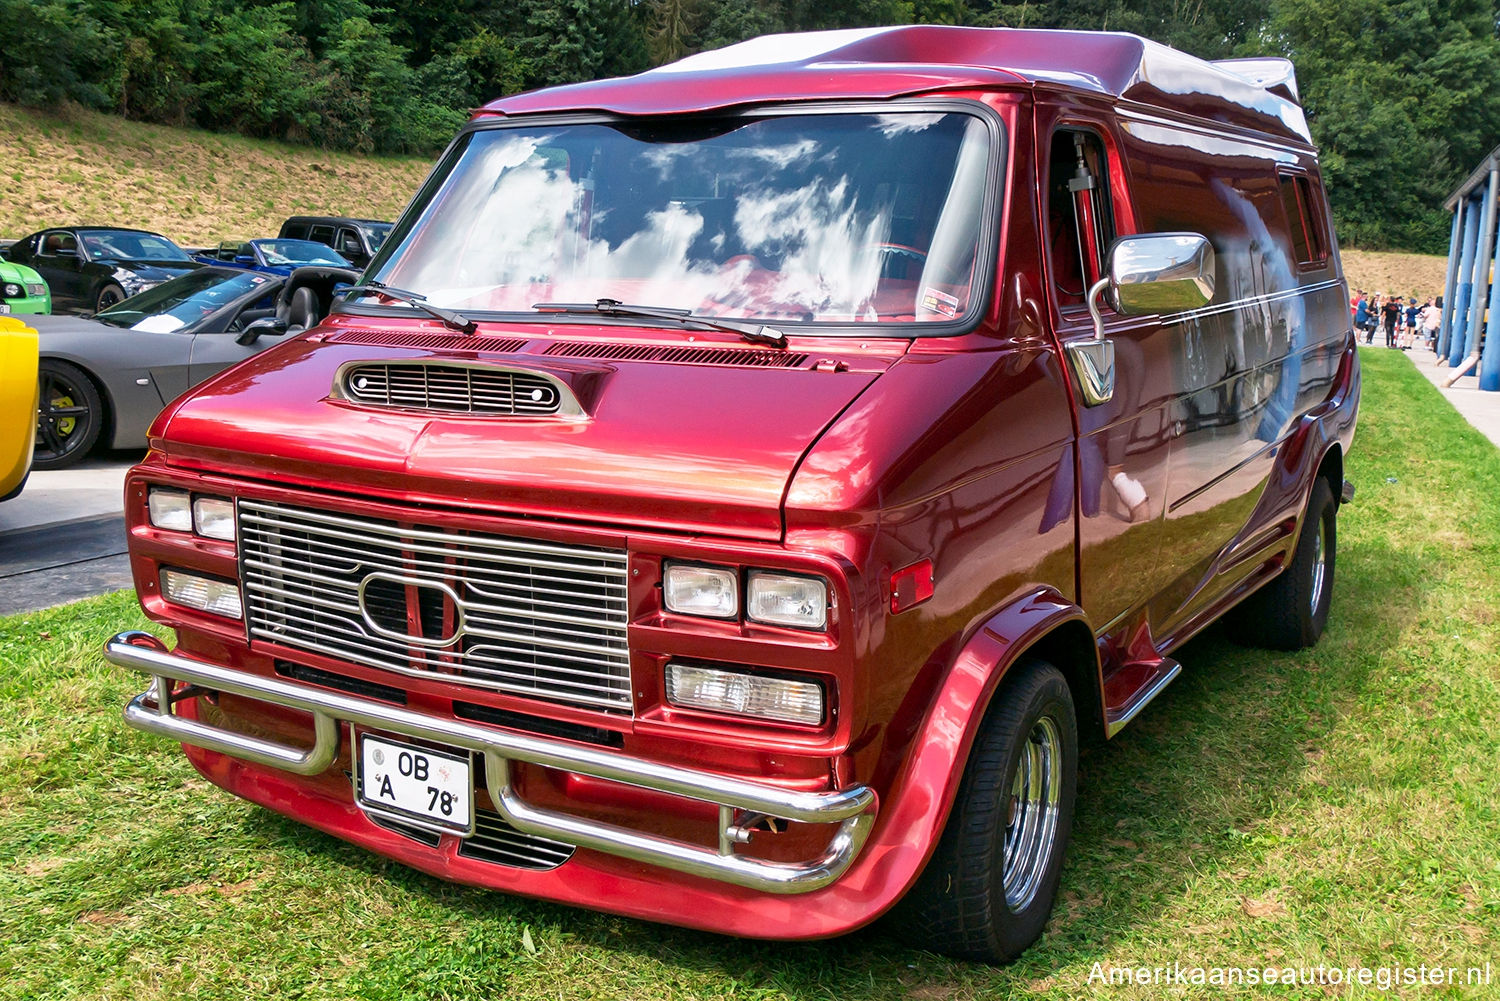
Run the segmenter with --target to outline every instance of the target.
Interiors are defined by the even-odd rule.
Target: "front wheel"
[[[996,695],[973,748],[949,820],[932,859],[902,905],[903,925],[927,948],[961,958],[1000,964],[1014,959],[1038,938],[1052,909],[1073,817],[1077,776],[1078,742],[1075,708],[1066,682],[1056,667],[1038,660],[1018,663]]]
[[[39,365],[39,404],[32,466],[39,470],[60,469],[74,464],[87,454],[99,438],[103,421],[103,406],[98,392],[90,378],[75,365],[44,358]]]
[[[1333,587],[1337,548],[1337,506],[1327,480],[1321,477],[1314,481],[1299,537],[1290,563],[1282,573],[1234,609],[1229,619],[1232,633],[1237,640],[1247,645],[1279,650],[1296,650],[1315,644],[1322,634],[1327,623]]]
[[[123,301],[126,296],[121,286],[112,282],[104,285],[96,296],[95,309],[96,313],[104,311]]]

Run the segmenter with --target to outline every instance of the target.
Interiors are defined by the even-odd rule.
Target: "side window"
[[[1108,162],[1100,135],[1089,130],[1062,128],[1054,132],[1049,152],[1046,236],[1054,297],[1060,306],[1084,304],[1088,288],[1104,274],[1105,254],[1116,233],[1109,191]]]
[[[281,237],[291,239],[308,239],[308,228],[306,224],[297,223],[284,225],[280,234]]]
[[[41,254],[48,256],[76,256],[77,250],[77,240],[73,233],[66,232],[54,232],[44,235]]]
[[[1280,197],[1287,216],[1292,238],[1294,256],[1300,265],[1321,265],[1327,258],[1327,244],[1323,236],[1321,215],[1316,210],[1317,203],[1313,200],[1311,183],[1306,175],[1278,174]]]
[[[322,243],[330,247],[334,247],[334,229],[330,226],[319,226],[315,225],[310,228],[310,233],[308,238],[316,242]]]
[[[363,251],[358,234],[348,229],[340,229],[338,243],[335,249],[346,257],[360,255]]]

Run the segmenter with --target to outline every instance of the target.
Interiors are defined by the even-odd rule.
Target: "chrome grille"
[[[556,415],[561,409],[562,395],[557,385],[545,377],[533,373],[503,368],[470,366],[445,363],[366,363],[349,367],[342,375],[342,392],[348,399],[363,404],[398,408],[463,413],[527,416]]]
[[[420,678],[437,675],[466,684],[550,700],[629,712],[631,696],[627,639],[626,554],[619,550],[416,527],[242,498],[238,506],[243,582],[251,637]]]
[[[537,836],[522,833],[510,825],[497,813],[477,808],[475,816],[475,830],[472,836],[463,840],[457,850],[460,856],[500,865],[533,870],[546,870],[555,868],[568,860],[574,852],[574,846]]]

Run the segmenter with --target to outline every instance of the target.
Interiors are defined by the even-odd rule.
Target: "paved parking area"
[[[1429,379],[1469,423],[1500,447],[1500,392],[1479,391],[1476,375],[1462,376],[1450,389],[1441,384],[1453,371],[1445,364],[1439,364],[1432,353],[1422,349],[1414,349],[1407,354],[1421,373]]]
[[[134,451],[105,453],[67,470],[33,472],[20,496],[0,504],[0,615],[27,612],[110,591],[133,586],[127,561],[122,498],[125,471],[144,454]]]

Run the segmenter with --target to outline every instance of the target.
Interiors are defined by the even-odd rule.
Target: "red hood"
[[[416,503],[454,504],[509,513],[772,539],[782,536],[781,505],[788,481],[805,451],[831,422],[894,358],[861,356],[844,371],[625,361],[585,362],[598,373],[584,419],[472,417],[371,408],[330,398],[336,370],[349,361],[479,360],[477,353],[324,342],[300,339],[260,354],[212,379],[168,408],[152,429],[152,443],[172,464]],[[481,356],[493,364],[555,373],[558,362],[538,354],[554,341],[534,341],[523,353]],[[583,337],[615,333],[597,328],[570,328]]]

